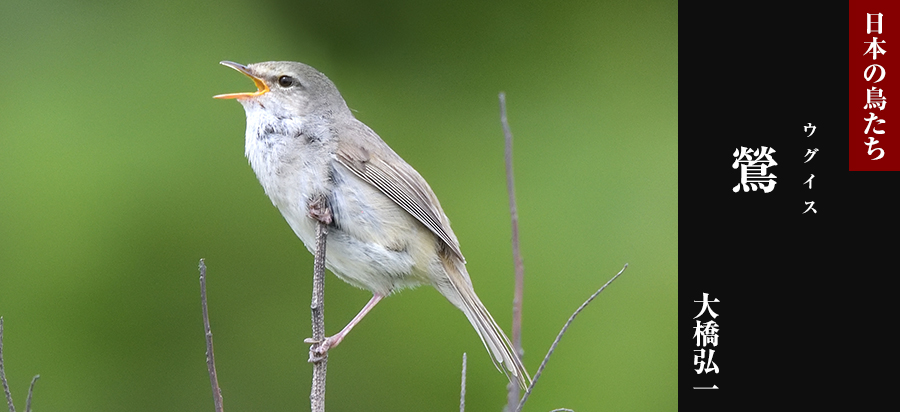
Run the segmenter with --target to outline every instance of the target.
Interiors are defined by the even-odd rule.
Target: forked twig
[[[621,275],[628,266],[627,262],[622,269],[587,299],[569,318],[561,330],[552,344],[547,354],[540,365],[538,370],[534,377],[532,382],[526,391],[515,412],[520,412],[540,377],[550,357],[554,351],[562,337],[572,322],[579,313],[610,284]]]
[[[14,404],[11,395],[5,373],[3,357],[3,317],[0,315],[0,378],[7,402],[9,411],[11,412],[15,412]],[[26,400],[26,412],[30,412],[31,408],[31,404],[34,386],[36,381],[40,378],[40,375],[36,375],[32,379]]]

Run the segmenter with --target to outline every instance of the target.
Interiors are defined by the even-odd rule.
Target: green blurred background
[[[525,364],[533,373],[562,324],[577,306],[627,262],[630,269],[577,319],[557,350],[525,410],[677,410],[677,98],[678,14],[676,2],[444,2],[440,3],[343,1],[314,3],[221,1],[132,4],[110,1],[9,1],[0,2],[0,314],[5,317],[5,356],[8,379],[21,410],[31,375],[40,374],[34,401],[35,411],[122,411],[212,410],[199,304],[198,259],[207,258],[211,316],[226,411],[307,410],[311,367],[306,363],[312,259],[263,192],[243,155],[245,116],[239,103],[211,99],[214,94],[253,90],[252,82],[218,61],[302,60],[329,75],[356,113],[429,181],[452,221],[480,297],[508,332],[513,276],[501,133],[496,94],[505,90],[515,143],[515,169],[526,278],[524,313]],[[468,353],[468,411],[499,411],[505,401],[505,377],[497,371],[465,317],[430,287],[403,292],[382,302],[329,357],[328,410],[456,410],[462,352]],[[349,321],[371,295],[327,276],[327,331],[332,334]]]

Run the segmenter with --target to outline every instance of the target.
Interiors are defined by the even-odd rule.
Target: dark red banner
[[[900,12],[900,8],[894,1],[850,1],[849,13],[849,171],[900,171],[900,57]],[[888,99],[895,103],[888,104]]]

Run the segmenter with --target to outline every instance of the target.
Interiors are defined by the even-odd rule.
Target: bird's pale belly
[[[326,200],[334,221],[328,228],[326,248],[326,267],[347,283],[385,296],[396,290],[428,283],[429,266],[438,265],[429,259],[435,255],[436,239],[428,229],[372,186],[362,181],[338,164],[334,173],[334,185]],[[274,201],[289,224],[312,254],[315,249],[315,234],[316,220],[309,216],[308,205],[279,204],[290,200],[283,199]],[[303,209],[303,214],[290,213]],[[424,247],[415,245],[430,245]]]

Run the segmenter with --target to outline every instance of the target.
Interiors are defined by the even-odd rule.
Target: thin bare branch
[[[511,221],[511,234],[512,252],[514,261],[515,279],[514,294],[512,314],[512,344],[515,352],[522,360],[524,355],[522,344],[522,308],[524,285],[524,267],[520,252],[518,218],[515,191],[512,152],[512,142],[513,138],[507,117],[505,93],[501,92],[499,96],[500,119],[505,139],[505,161],[508,193]],[[508,395],[508,405],[507,410],[512,410],[518,404],[520,396],[520,388],[518,384],[511,382],[507,385]]]
[[[461,383],[460,402],[460,412],[465,412],[465,404],[466,382],[466,375],[467,359],[465,351],[463,354],[462,363]]]
[[[200,275],[201,297],[202,314],[204,326],[206,343],[206,359],[211,386],[215,409],[216,412],[223,412],[223,400],[217,378],[214,356],[213,343],[213,337],[209,321],[206,287],[206,267],[204,259],[200,259],[199,267]]]
[[[3,357],[3,317],[0,315],[0,378],[7,402],[9,411],[11,412],[15,412],[14,404],[13,402],[5,373]],[[35,382],[40,378],[40,374],[33,377],[31,382],[26,400],[26,412],[30,412],[33,392]]]
[[[35,375],[32,380],[29,389],[26,401],[26,412],[31,412],[31,407],[33,391],[36,382],[40,377],[40,375]]]
[[[325,341],[324,314],[324,294],[325,258],[327,231],[327,223],[331,221],[330,212],[324,204],[324,200],[320,200],[318,203],[310,206],[313,216],[317,218],[316,237],[316,249],[314,259],[314,274],[311,306],[312,326],[312,340],[318,342]],[[327,352],[322,355],[315,355],[314,350],[320,343],[316,343],[310,349],[310,360],[313,364],[313,374],[310,397],[311,407],[312,412],[324,412],[327,364]]]
[[[10,412],[15,412],[15,410],[13,402],[5,373],[3,358],[3,319],[4,318],[0,317],[0,382],[2,382],[3,389],[8,403],[8,408]]]
[[[561,330],[552,344],[547,354],[544,358],[537,371],[531,384],[526,391],[515,412],[520,412],[528,398],[532,392],[542,373],[550,357],[553,353],[558,344],[570,325],[578,314],[596,297],[609,285],[623,273],[628,266],[627,262],[622,269],[613,277],[587,299],[570,317]]]

